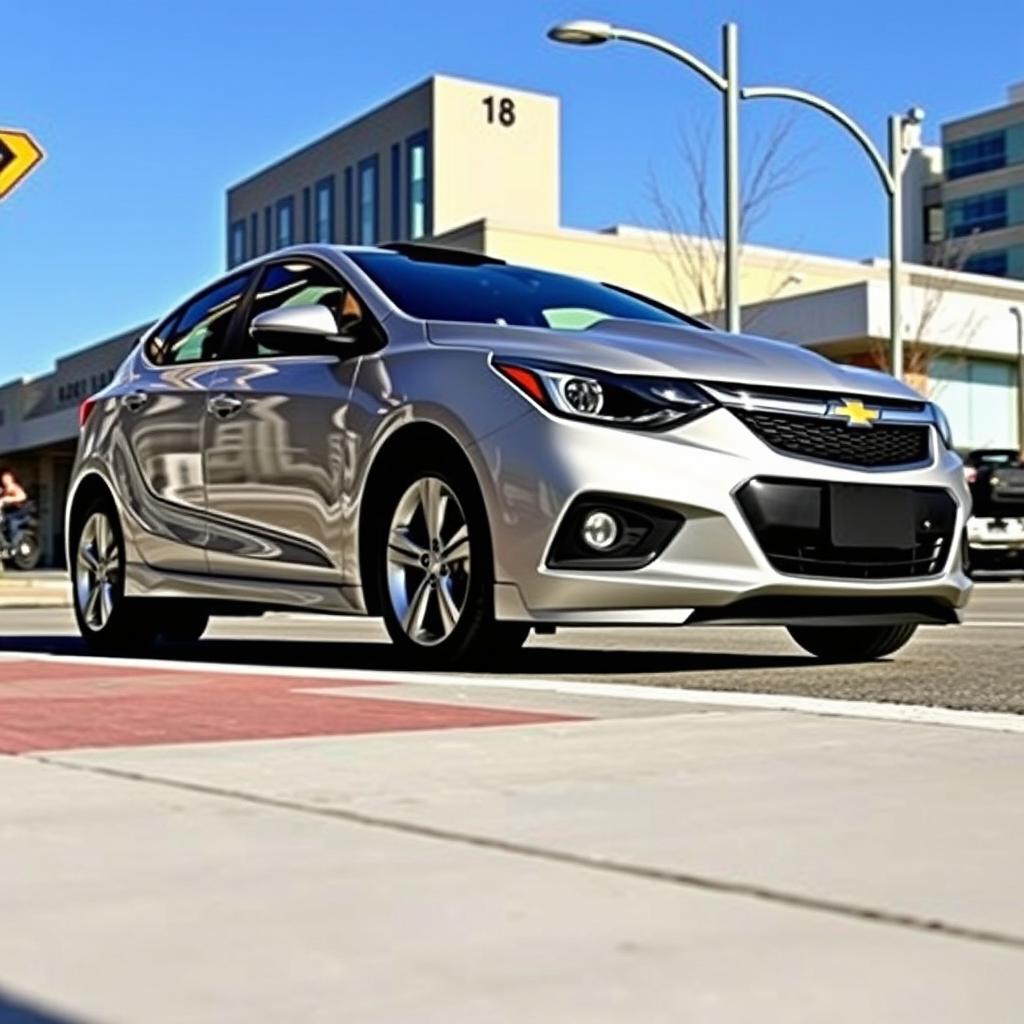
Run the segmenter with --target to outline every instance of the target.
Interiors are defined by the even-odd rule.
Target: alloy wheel
[[[445,641],[456,629],[466,607],[470,580],[470,536],[465,512],[454,492],[443,480],[432,476],[418,479],[405,491],[398,503],[389,527],[387,543],[387,584],[392,608],[405,634],[418,645],[433,646]]]
[[[103,512],[94,512],[86,522],[79,537],[75,574],[76,598],[83,622],[92,632],[100,632],[107,626],[113,612],[122,570],[119,549],[114,528],[107,514]]]

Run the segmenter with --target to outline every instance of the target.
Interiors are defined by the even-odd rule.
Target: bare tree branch
[[[938,360],[955,355],[960,359],[965,358],[963,351],[980,329],[984,320],[973,310],[949,332],[956,336],[952,344],[941,344],[935,334],[936,319],[945,304],[951,289],[949,279],[940,273],[928,276],[928,282],[921,290],[921,302],[915,318],[907,332],[904,359],[904,375],[922,390],[929,392],[933,381],[932,369]],[[977,248],[976,234],[960,239],[947,236],[928,247],[926,266],[939,270],[962,271],[970,257]],[[871,359],[880,370],[890,371],[890,352],[887,342],[875,339],[870,348]]]
[[[669,242],[657,246],[682,305],[696,304],[704,317],[720,323],[724,310],[724,246],[718,214],[717,194],[712,181],[711,155],[716,143],[709,121],[680,129],[678,147],[686,186],[668,192],[650,171],[647,190],[660,226]],[[750,137],[743,174],[740,216],[741,252],[752,229],[762,222],[776,200],[806,177],[808,151],[794,151],[792,144],[797,115],[791,112],[774,121],[765,132]],[[943,345],[935,330],[953,282],[943,274],[931,274],[919,289],[921,301],[907,330],[904,373],[925,390],[929,387],[935,362],[961,351],[981,327],[982,319],[972,312],[946,332],[956,339]],[[965,239],[947,238],[929,248],[928,265],[939,270],[963,270],[977,243],[973,236]],[[796,254],[779,259],[762,302],[776,298],[799,276],[800,257]],[[873,338],[867,356],[879,369],[889,370],[889,352],[886,340]],[[752,323],[762,308],[746,312],[746,325]],[[686,195],[685,203],[672,195]]]
[[[791,148],[791,137],[796,124],[796,115],[791,113],[781,117],[773,123],[766,135],[755,134],[749,150],[749,164],[743,175],[744,184],[740,211],[741,235],[745,238],[756,223],[760,222],[768,211],[773,200],[793,187],[806,176],[807,150],[786,154]]]
[[[668,238],[668,246],[657,247],[670,274],[674,289],[685,306],[696,302],[703,317],[718,321],[723,313],[725,252],[710,159],[715,144],[711,124],[706,121],[680,129],[678,145],[687,188],[672,191],[688,196],[688,203],[670,197],[653,172],[649,172],[648,193],[660,227]],[[744,170],[739,214],[741,239],[745,242],[752,228],[763,220],[774,201],[805,177],[806,152],[791,152],[791,137],[797,120],[792,112],[776,120],[766,132],[752,137]],[[796,276],[796,260],[786,259],[786,267],[777,269],[778,282],[771,297],[777,296]]]

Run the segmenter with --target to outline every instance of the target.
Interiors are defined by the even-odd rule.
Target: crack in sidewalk
[[[748,898],[763,902],[949,938],[989,944],[1024,951],[1024,936],[961,924],[944,920],[824,898],[701,874],[642,865],[600,856],[573,852],[339,808],[318,806],[290,798],[267,796],[238,789],[188,781],[108,766],[85,764],[42,754],[28,754],[20,756],[44,765],[131,782],[137,782],[215,798],[241,802],[263,808],[308,815],[366,827],[635,878],[707,892]]]

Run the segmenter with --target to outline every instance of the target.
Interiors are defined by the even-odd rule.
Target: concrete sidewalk
[[[589,697],[576,693],[480,690],[339,680],[337,698],[320,677],[310,695],[296,679],[295,700],[429,702],[566,716],[567,721],[260,741],[61,750],[0,759],[0,890],[5,926],[0,932],[0,992],[74,1019],[108,1022],[359,1021],[404,1022],[673,1022],[1018,1021],[1024,950],[1024,736],[972,729]],[[111,690],[97,667],[96,687]]]
[[[46,570],[29,573],[7,568],[0,570],[0,608],[28,608],[71,607],[71,588],[67,572],[63,570]]]

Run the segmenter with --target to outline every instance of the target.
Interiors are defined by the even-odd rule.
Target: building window
[[[1008,222],[1007,196],[1005,190],[964,198],[950,202],[947,207],[946,220],[951,237],[963,237],[974,233],[995,230],[1006,227]]]
[[[229,268],[246,261],[247,246],[246,241],[246,221],[242,219],[231,224],[229,235],[229,252],[228,256]]]
[[[949,418],[957,445],[961,448],[1004,447],[1014,444],[1016,437],[1015,369],[1012,363],[964,356],[937,356],[932,362],[928,372],[932,382],[931,394]]]
[[[952,180],[997,169],[1005,166],[1007,161],[1005,131],[998,131],[947,144],[946,151],[947,179]]]
[[[379,240],[379,157],[375,155],[360,162],[358,169],[358,208],[359,212],[358,231],[358,242],[362,245],[375,245]]]
[[[1007,250],[997,250],[973,254],[965,260],[963,269],[967,272],[1004,277],[1008,276],[1009,260]]]
[[[302,195],[303,221],[303,241],[308,242],[312,240],[311,192],[309,186],[303,188]]]
[[[941,242],[945,237],[945,212],[942,204],[934,204],[924,207],[924,235],[926,243],[932,244]]]
[[[255,258],[259,255],[258,238],[258,214],[252,213],[250,217],[250,229],[249,250],[250,258]]]
[[[413,240],[429,235],[432,231],[432,213],[430,205],[430,164],[429,137],[425,131],[407,140],[406,146],[407,190],[407,236]]]
[[[294,245],[294,201],[291,196],[278,201],[276,206],[277,224],[276,240],[278,249]]]
[[[344,173],[344,193],[345,215],[345,233],[344,237],[346,244],[351,244],[354,238],[353,195],[353,172],[351,167],[347,167]]]
[[[270,252],[273,248],[273,232],[272,209],[269,205],[265,207],[264,216],[264,252]]]
[[[401,146],[396,143],[391,146],[390,174],[391,178],[391,232],[392,240],[398,241],[402,236],[401,229]]]
[[[333,175],[319,181],[315,186],[316,236],[315,240],[320,243],[334,244],[335,240],[334,231],[335,209],[335,180]]]

